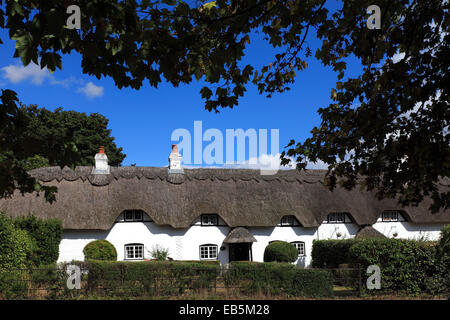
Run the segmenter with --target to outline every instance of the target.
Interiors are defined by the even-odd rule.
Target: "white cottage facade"
[[[38,169],[31,172],[40,182],[58,187],[57,200],[53,205],[34,195],[15,195],[10,199],[0,200],[0,210],[14,216],[32,213],[41,218],[60,218],[64,228],[58,261],[84,260],[83,249],[91,241],[105,239],[112,243],[118,252],[118,260],[143,260],[153,258],[151,253],[156,247],[167,249],[172,260],[218,260],[223,264],[238,260],[263,261],[264,251],[269,242],[280,240],[290,242],[297,248],[299,255],[296,264],[301,267],[308,267],[311,263],[312,244],[314,239],[346,239],[355,237],[365,227],[370,226],[384,236],[392,238],[438,240],[441,228],[450,222],[449,210],[434,214],[429,213],[427,200],[419,207],[397,208],[398,204],[393,200],[377,201],[371,194],[358,191],[337,190],[330,192],[320,184],[324,171],[314,171],[306,174],[291,170],[284,170],[271,177],[261,177],[258,170],[205,169],[182,169],[180,163],[180,157],[175,146],[169,159],[174,162],[167,168],[151,168],[131,167],[109,168],[103,148],[95,157],[96,167],[78,167],[74,170],[56,167]],[[442,189],[449,186],[442,184]]]

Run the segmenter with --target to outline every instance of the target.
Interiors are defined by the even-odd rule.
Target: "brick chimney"
[[[169,173],[184,173],[184,172],[181,166],[181,156],[178,152],[178,149],[176,144],[173,144],[172,147],[172,151],[169,157]]]
[[[105,155],[105,150],[104,146],[100,146],[99,151],[95,156],[95,165],[92,171],[92,174],[109,174],[110,172],[110,167],[108,164],[108,158],[106,154]]]

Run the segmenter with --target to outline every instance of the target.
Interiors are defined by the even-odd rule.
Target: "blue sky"
[[[24,104],[34,104],[52,110],[61,106],[64,110],[72,110],[88,113],[100,113],[109,119],[109,125],[117,145],[123,148],[126,155],[123,165],[135,163],[139,166],[166,166],[171,148],[171,133],[178,128],[185,128],[193,133],[194,121],[201,120],[204,131],[210,128],[219,129],[225,138],[225,129],[234,129],[279,129],[279,137],[280,153],[291,138],[301,142],[308,137],[312,128],[321,123],[317,110],[331,103],[330,91],[335,85],[337,74],[329,67],[325,67],[312,56],[307,59],[308,69],[297,73],[296,81],[289,91],[267,98],[263,95],[259,95],[255,87],[250,85],[247,92],[235,109],[222,109],[219,114],[204,110],[204,104],[199,92],[204,84],[197,82],[175,88],[164,82],[157,89],[150,87],[147,83],[139,90],[116,88],[111,78],[97,78],[82,73],[80,54],[74,54],[63,57],[63,68],[52,74],[35,66],[23,67],[19,59],[13,58],[15,42],[11,41],[4,30],[0,30],[0,38],[5,42],[0,47],[0,88],[15,90]],[[253,35],[243,63],[251,63],[259,65],[270,62],[275,50],[257,35]],[[361,69],[358,60],[349,59],[347,76],[357,76]],[[314,53],[320,42],[312,31],[308,41]],[[205,142],[203,148],[209,143]]]

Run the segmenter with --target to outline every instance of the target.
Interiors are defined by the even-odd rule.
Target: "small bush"
[[[87,244],[83,250],[85,256],[85,260],[96,260],[117,261],[117,252],[115,248],[109,241],[105,240],[96,240]]]
[[[161,247],[158,245],[157,245],[153,247],[151,253],[150,251],[152,258],[153,258],[159,261],[164,261],[168,259],[169,251],[168,249]]]
[[[276,241],[271,243],[265,248],[264,255],[264,262],[295,262],[298,257],[298,252],[296,248],[291,244],[287,242],[281,241]]]

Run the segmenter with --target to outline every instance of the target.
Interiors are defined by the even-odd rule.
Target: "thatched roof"
[[[246,228],[242,227],[238,227],[233,229],[232,229],[226,237],[223,242],[226,243],[240,243],[257,242],[257,241],[249,232]]]
[[[360,239],[379,238],[386,238],[384,235],[371,226],[364,226],[358,231],[355,237],[355,238]]]
[[[330,212],[348,212],[356,224],[369,225],[375,223],[382,211],[402,209],[408,220],[414,223],[450,223],[450,210],[436,214],[429,213],[430,200],[426,200],[418,207],[401,208],[395,200],[377,201],[372,194],[357,190],[347,191],[338,187],[331,193],[321,184],[326,171],[318,170],[310,170],[306,172],[299,172],[295,170],[280,170],[276,175],[261,175],[259,170],[241,169],[184,169],[184,174],[168,174],[167,168],[144,167],[125,167],[111,168],[111,174],[91,175],[92,167],[78,167],[74,170],[67,168],[49,167],[29,171],[35,177],[43,184],[57,186],[56,202],[52,204],[46,203],[43,196],[15,194],[11,199],[0,199],[0,210],[15,216],[27,214],[33,211],[38,217],[62,219],[64,229],[95,229],[108,230],[122,211],[129,209],[142,209],[158,224],[171,226],[175,228],[186,228],[203,213],[217,213],[229,227],[265,227],[276,226],[284,215],[294,215],[303,227],[318,227]]]

